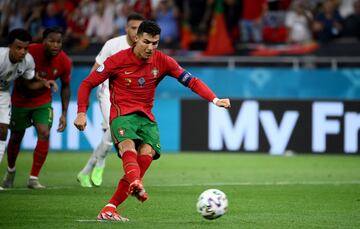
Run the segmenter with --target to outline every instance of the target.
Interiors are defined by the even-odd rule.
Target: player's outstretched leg
[[[117,212],[116,207],[116,206],[111,204],[107,204],[100,212],[97,217],[98,220],[109,220],[114,221],[125,222],[129,221],[129,219],[125,217],[123,217]]]

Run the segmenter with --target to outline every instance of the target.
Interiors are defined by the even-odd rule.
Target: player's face
[[[147,33],[143,33],[143,34],[139,36],[138,34],[136,37],[136,44],[134,50],[135,55],[141,59],[148,59],[151,57],[158,46],[160,37],[160,35],[157,35],[153,36]]]
[[[60,33],[50,33],[43,41],[43,43],[45,47],[45,51],[51,56],[55,56],[61,51],[62,47],[62,34]]]
[[[28,51],[28,47],[30,42],[26,42],[16,39],[15,39],[13,43],[9,45],[10,50],[9,55],[10,61],[13,63],[21,62],[25,57]]]
[[[131,43],[134,43],[138,28],[140,25],[142,21],[140,20],[131,20],[127,23],[126,30],[128,37],[129,38]]]

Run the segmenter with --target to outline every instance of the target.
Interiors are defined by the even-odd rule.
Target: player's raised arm
[[[219,99],[215,94],[203,81],[198,78],[194,76],[189,72],[180,67],[176,61],[172,58],[168,56],[167,55],[166,60],[167,60],[168,74],[176,78],[177,78],[178,82],[189,88],[201,97],[208,101],[213,103],[217,106],[219,107],[230,108],[231,106],[230,100],[229,98]]]

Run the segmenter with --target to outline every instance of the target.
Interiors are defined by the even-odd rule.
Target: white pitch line
[[[179,187],[202,186],[276,186],[299,185],[351,185],[355,184],[356,185],[360,184],[360,180],[353,180],[351,181],[317,181],[295,182],[283,181],[261,182],[224,182],[202,183],[193,183],[171,184],[150,184],[145,186],[149,187]],[[76,186],[53,186],[45,188],[44,191],[47,190],[74,189],[80,188],[80,186],[74,187]],[[9,189],[5,189],[0,191],[0,193],[5,191],[32,191],[32,189],[26,188],[13,188]],[[113,188],[113,186],[102,186],[108,188]],[[92,189],[87,189],[90,190]]]
[[[74,221],[81,222],[101,222],[99,223],[107,222],[103,220],[91,219],[78,219]]]

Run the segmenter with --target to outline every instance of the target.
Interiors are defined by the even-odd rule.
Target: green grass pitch
[[[103,186],[99,188],[81,188],[76,181],[76,176],[89,157],[88,153],[71,153],[58,152],[50,153],[40,176],[41,182],[49,188],[45,190],[30,190],[25,187],[31,165],[32,153],[21,153],[18,159],[15,189],[0,191],[0,228],[172,228],[330,228],[360,228],[360,156],[338,156],[312,155],[285,157],[260,154],[198,153],[163,154],[159,160],[154,162],[145,177],[144,184],[151,198],[146,202],[141,204],[131,197],[121,206],[120,212],[131,220],[125,224],[113,222],[97,222],[96,217],[101,208],[105,205],[111,196],[119,179],[122,175],[121,160],[113,153],[108,157]],[[199,194],[207,188],[218,188],[227,194],[229,202],[228,212],[221,218],[211,221],[205,220],[196,212],[195,205]],[[0,165],[0,177],[5,173],[5,160]]]

